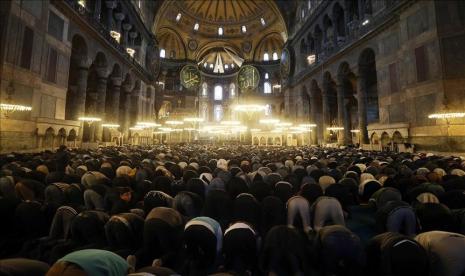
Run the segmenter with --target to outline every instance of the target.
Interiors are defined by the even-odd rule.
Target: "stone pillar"
[[[360,133],[359,134],[361,138],[361,140],[360,138],[362,144],[367,144],[369,143],[367,127],[367,91],[366,76],[360,73],[357,79],[358,92],[357,93],[358,106],[359,124]]]
[[[71,118],[75,120],[85,115],[86,97],[87,84],[89,64],[88,64],[87,60],[82,60],[84,61],[79,62],[78,74],[76,84],[76,93],[74,98],[75,102],[75,106],[73,114]]]
[[[332,18],[333,32],[333,46],[334,48],[338,47],[338,36],[340,35],[339,32],[337,25],[337,14],[333,14]]]
[[[130,31],[132,32],[129,32],[129,44],[131,47],[135,46],[135,39],[138,35],[138,33],[134,31]]]
[[[107,80],[108,72],[106,67],[101,67],[96,69],[98,78],[96,87],[97,97],[97,116],[103,119],[106,117],[105,114],[107,86]],[[95,141],[103,141],[103,133],[102,122],[96,122],[95,125],[96,130],[95,133]]]
[[[110,117],[111,123],[118,124],[119,120],[119,109],[120,101],[121,83],[122,81],[120,77],[114,77],[110,80],[112,80],[112,91],[110,92],[112,95],[111,100],[112,98],[111,109],[111,113]]]
[[[314,144],[318,144],[323,141],[321,139],[323,135],[322,134],[323,132],[321,131],[323,126],[321,122],[318,119],[318,108],[315,96],[317,92],[315,91],[311,91],[310,106],[311,104],[311,115],[313,123],[317,124],[317,127],[312,130],[312,141]]]
[[[96,20],[97,18],[97,21],[100,21],[101,15],[101,0],[95,0],[94,9],[93,15]]]
[[[337,91],[338,116],[338,126],[344,127],[344,130],[339,132],[338,139],[338,143],[342,145],[346,145],[350,144],[350,138],[351,136],[349,120],[348,111],[346,107],[345,102],[347,92],[346,91],[346,87],[344,84],[344,76],[338,76]]]
[[[128,23],[124,23],[123,25],[122,23],[123,34],[123,38],[121,42],[122,45],[126,46],[130,45],[129,42],[129,31],[132,27],[132,25]]]
[[[329,132],[327,129],[330,125],[331,124],[330,119],[330,108],[329,101],[330,85],[331,84],[327,83],[323,85],[322,100],[322,112],[323,118],[322,122],[323,128],[323,139],[326,144],[329,140]]]
[[[107,9],[107,22],[106,22],[108,30],[112,30],[113,28],[113,9],[116,8],[116,2],[112,0],[113,1],[107,1],[105,2]]]
[[[127,140],[128,137],[129,130],[130,124],[130,105],[132,88],[132,84],[130,82],[126,82],[122,84],[123,94],[124,99],[119,99],[124,102],[123,103],[122,110],[122,114],[120,114],[120,116],[121,128]]]
[[[140,118],[139,113],[139,102],[141,91],[141,87],[140,82],[136,82],[136,84],[131,95],[131,113],[130,111],[131,116],[130,121],[130,125],[135,125],[139,119]]]

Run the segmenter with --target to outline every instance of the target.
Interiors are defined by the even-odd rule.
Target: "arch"
[[[94,59],[93,64],[94,64],[99,67],[107,67],[108,64],[107,61],[106,55],[102,52],[98,51]]]
[[[187,59],[187,54],[186,47],[180,34],[175,30],[169,27],[163,27],[159,30],[157,39],[159,43],[159,48],[165,50],[165,58],[172,58],[170,53],[174,50],[174,59]]]
[[[256,136],[254,136],[253,139],[253,143],[251,144],[255,145],[259,145],[259,138]]]
[[[278,145],[281,146],[282,145],[281,141],[281,137],[275,137],[274,140],[274,145]]]
[[[43,147],[46,148],[53,148],[54,146],[55,130],[51,127],[50,127],[46,129],[43,143]]]
[[[58,146],[59,145],[64,145],[66,141],[66,130],[64,128],[61,128],[61,130],[60,128],[56,137]]]
[[[266,139],[263,135],[261,138],[260,136],[260,140],[259,145],[266,145]]]
[[[254,50],[254,61],[262,61],[265,52],[269,53],[270,57],[273,52],[276,52],[278,56],[281,56],[281,50],[284,46],[284,42],[282,36],[277,32],[271,32],[263,36],[263,37],[257,44],[257,45]]]
[[[371,144],[375,145],[379,145],[380,141],[380,139],[379,135],[375,132],[373,132],[370,138]]]
[[[404,139],[402,135],[399,131],[395,131],[392,136],[393,143],[400,144],[404,143]]]
[[[208,84],[205,82],[203,82],[202,85],[202,89],[201,93],[202,97],[208,97]]]
[[[383,148],[384,148],[388,147],[390,142],[391,142],[391,140],[388,133],[387,132],[383,132],[380,139],[381,144]]]
[[[74,128],[70,130],[68,135],[67,137],[67,141],[75,141],[77,137],[77,134],[75,129]]]
[[[170,101],[163,101],[163,102],[158,112],[158,118],[163,118],[168,117],[172,109],[172,105]]]
[[[273,137],[267,137],[267,145],[270,146],[274,145],[274,141]]]

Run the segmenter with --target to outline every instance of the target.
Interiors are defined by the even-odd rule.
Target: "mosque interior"
[[[367,150],[409,152],[418,151],[465,152],[465,6],[463,1],[366,0],[163,0],[47,0],[41,1],[1,0],[0,67],[1,111],[0,134],[0,152],[53,150],[61,146],[91,148],[112,145],[148,145],[180,143],[227,143],[263,146],[284,146],[317,145],[329,147],[354,146]]]

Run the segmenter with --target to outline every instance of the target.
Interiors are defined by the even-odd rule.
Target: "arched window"
[[[204,82],[202,85],[202,96],[206,97],[208,94],[208,90],[207,90],[208,88],[207,83]]]
[[[266,51],[263,55],[263,60],[265,61],[269,61],[269,55]]]
[[[311,0],[308,0],[307,4],[309,11],[312,7],[312,5]]]
[[[272,90],[271,92],[271,86],[270,82],[266,81],[264,84],[264,93],[267,94],[271,94]]]
[[[235,89],[235,85],[236,84],[232,83],[231,82],[229,90],[230,94],[231,99],[232,98],[235,97],[236,94],[235,91],[236,93]]]
[[[301,18],[303,19],[305,16],[305,11],[303,8],[301,11]]]
[[[216,87],[215,85],[214,92],[214,100],[219,100],[220,102],[223,98],[223,89],[221,85],[217,85]]]
[[[272,60],[278,60],[278,56],[277,52],[273,52],[272,58],[274,59]]]
[[[245,33],[247,32],[247,28],[244,24],[241,28],[242,33],[246,34]]]
[[[223,35],[223,27],[219,27],[218,30],[218,35],[221,36]]]
[[[223,109],[222,105],[215,105],[214,108],[214,117],[215,121],[221,121],[223,116]]]
[[[179,22],[181,18],[182,14],[181,16],[181,13],[178,13],[176,17],[176,21]]]
[[[194,31],[198,31],[199,29],[199,23],[195,23],[194,26]]]
[[[267,79],[269,79],[269,74],[267,73],[266,72],[264,78]]]
[[[160,58],[165,58],[166,54],[166,53],[165,49],[160,49],[160,56],[159,54]]]

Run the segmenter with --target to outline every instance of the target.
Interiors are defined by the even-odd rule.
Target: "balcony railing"
[[[322,41],[322,50],[318,53],[314,53],[316,57],[315,61],[312,65],[301,66],[300,70],[292,78],[290,82],[293,84],[299,82],[304,77],[309,74],[321,65],[333,57],[361,40],[370,33],[376,30],[384,24],[397,16],[398,16],[394,11],[403,5],[412,1],[408,0],[406,1],[397,1],[393,2],[375,15],[366,17],[361,21],[355,20],[348,23],[348,34],[343,37],[338,37],[336,45],[327,41]]]
[[[77,0],[66,0],[62,1],[69,7],[77,14],[86,22],[108,42],[110,43],[112,47],[116,49],[120,54],[140,72],[148,77],[148,79],[152,79],[152,77],[144,67],[140,65],[140,63],[127,52],[125,47],[120,44],[110,35],[110,31],[97,19],[92,11],[78,4]],[[61,1],[55,1],[58,2],[63,2]]]

